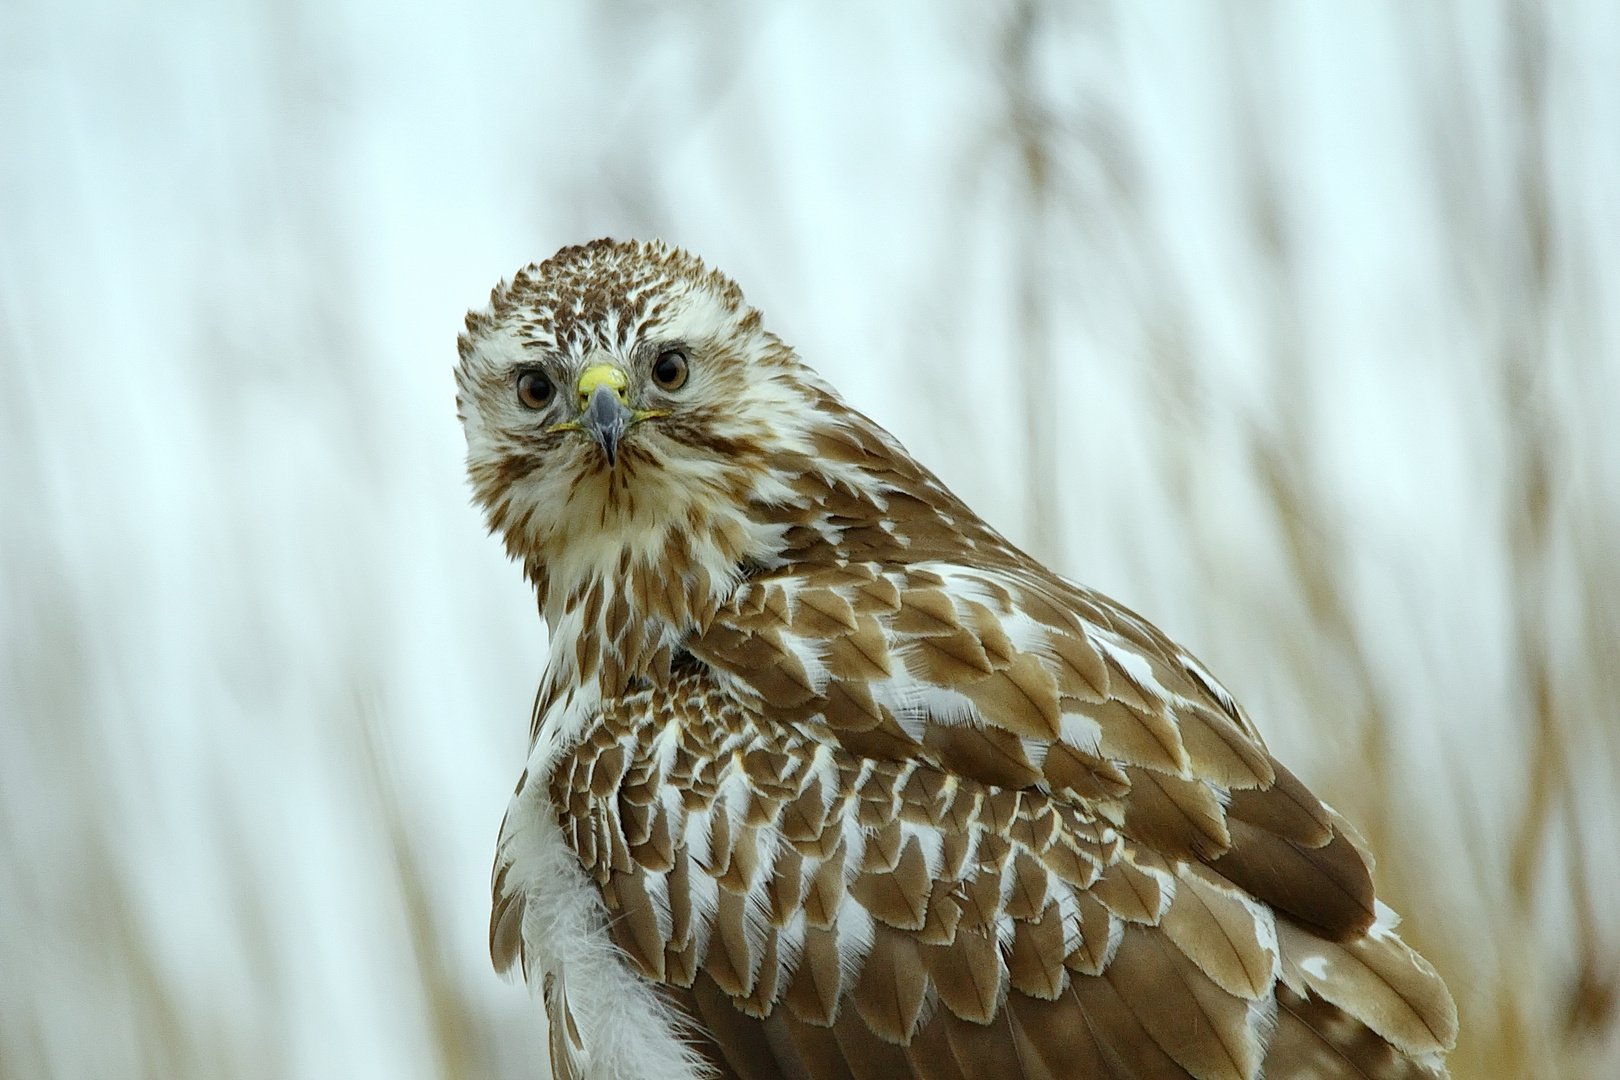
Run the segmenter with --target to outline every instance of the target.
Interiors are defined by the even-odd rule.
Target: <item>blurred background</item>
[[[595,235],[665,237],[733,275],[780,335],[1017,543],[1149,616],[1203,657],[1248,706],[1278,754],[1364,829],[1380,856],[1379,888],[1448,979],[1463,1014],[1456,1077],[1615,1078],[1620,1060],[1620,8],[1608,3],[857,2],[557,3],[9,3],[0,6],[0,1077],[544,1077],[541,1013],[489,968],[485,939],[494,833],[519,770],[546,638],[526,586],[469,506],[450,373],[461,316],[522,265]]]

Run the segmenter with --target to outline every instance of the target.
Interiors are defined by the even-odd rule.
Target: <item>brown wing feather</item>
[[[1316,996],[1297,994],[1286,986],[1279,986],[1277,1024],[1267,1056],[1268,1076],[1320,1076],[1354,1078],[1358,1080],[1431,1080],[1444,1076],[1444,1068],[1436,1055],[1409,1057],[1346,1012]]]
[[[1053,576],[1009,548],[904,455],[887,459],[896,491],[885,508],[800,477],[795,490],[839,507],[836,516],[795,511],[783,569],[754,576],[684,641],[692,662],[605,706],[603,728],[551,774],[551,800],[583,865],[601,885],[615,942],[642,976],[663,982],[709,1040],[706,1052],[726,1076],[884,1078],[1254,1077],[1427,1075],[1455,1035],[1455,1013],[1437,975],[1376,922],[1368,859],[1353,832],[1268,754],[1246,716],[1197,662],[1132,612]],[[491,945],[500,957],[520,950],[521,901],[503,896],[499,874]],[[890,444],[866,432],[827,444],[827,453],[879,457]]]

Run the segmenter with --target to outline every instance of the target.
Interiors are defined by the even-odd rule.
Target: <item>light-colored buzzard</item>
[[[532,750],[501,830],[493,883],[492,957],[543,993],[556,1077],[670,1080],[713,1073],[755,1080],[1292,1078],[1442,1076],[1456,1010],[1436,972],[1393,933],[1394,915],[1375,900],[1363,841],[1268,752],[1245,713],[1203,666],[1137,614],[1044,568],[989,528],[887,433],[845,403],[768,330],[731,280],[663,244],[595,241],[523,270],[466,320],[456,375],[474,497],[536,588],[551,647],[532,722]]]

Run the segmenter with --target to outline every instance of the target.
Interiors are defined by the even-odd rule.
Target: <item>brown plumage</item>
[[[1442,1076],[1457,1017],[1441,980],[1393,931],[1394,917],[1373,898],[1369,856],[1353,829],[1270,756],[1243,710],[1195,659],[1120,604],[1056,576],[998,536],[875,424],[846,405],[767,330],[733,283],[662,244],[598,242],[566,250],[495,289],[489,310],[469,315],[457,377],[475,498],[537,589],[552,648],[533,718],[533,750],[504,825],[495,869],[491,948],[499,969],[519,965],[546,1000],[556,1076],[792,1078],[1234,1078]]]

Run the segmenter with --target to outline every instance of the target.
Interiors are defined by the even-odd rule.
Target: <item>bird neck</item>
[[[606,700],[624,694],[638,681],[662,683],[681,644],[691,634],[704,632],[752,566],[779,564],[785,528],[751,516],[746,505],[658,525],[642,521],[636,527],[578,537],[546,559],[525,559],[526,570],[535,587],[551,638],[546,685],[558,689],[592,687]]]

